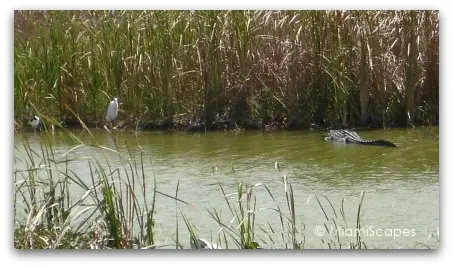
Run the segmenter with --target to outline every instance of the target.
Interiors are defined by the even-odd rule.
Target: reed
[[[345,199],[341,200],[341,205],[337,210],[327,196],[315,197],[318,204],[323,213],[326,220],[323,224],[328,237],[327,239],[322,238],[322,243],[330,249],[368,249],[367,244],[362,240],[362,236],[366,236],[366,231],[361,226],[365,193],[362,191],[360,195],[360,201],[358,205],[355,225],[348,224],[348,220],[350,222],[346,216],[344,207],[345,203]],[[355,240],[351,239],[351,236],[356,239]]]
[[[121,105],[120,119],[129,125],[144,127],[154,122],[168,128],[180,123],[190,126],[196,122],[203,122],[208,130],[229,127],[263,127],[304,128],[314,123],[319,126],[364,126],[387,127],[418,124],[438,124],[439,112],[439,26],[438,11],[343,11],[339,10],[319,11],[232,11],[222,10],[194,11],[169,11],[152,10],[120,11],[87,10],[83,11],[16,11],[14,18],[14,110],[16,125],[25,126],[29,116],[36,111],[48,117],[54,117],[64,127],[77,126],[79,122],[69,108],[91,127],[102,123],[110,97],[118,95]]]
[[[123,154],[116,150],[94,144],[78,144],[61,155],[55,155],[51,146],[45,146],[41,144],[41,151],[35,151],[26,140],[22,149],[16,147],[15,160],[26,160],[21,164],[28,167],[24,170],[16,169],[14,174],[15,188],[14,208],[15,230],[15,247],[27,249],[44,248],[152,248],[156,246],[154,239],[154,219],[156,195],[156,185],[154,181],[151,199],[145,190],[151,180],[146,178],[143,166],[143,150],[139,155],[139,159],[131,152]],[[71,156],[71,152],[83,146],[90,146],[104,153],[115,153],[120,158],[121,166],[113,169],[108,162],[102,164],[99,159],[91,157],[80,158]],[[90,177],[79,177],[76,171],[70,165],[74,162],[86,162],[89,169]]]

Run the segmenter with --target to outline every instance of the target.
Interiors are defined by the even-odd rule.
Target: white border
[[[450,138],[447,133],[451,133],[450,116],[452,107],[451,87],[453,86],[449,72],[449,65],[453,61],[451,57],[452,13],[449,1],[423,1],[419,0],[405,1],[381,0],[377,4],[364,1],[333,1],[319,0],[306,3],[286,0],[270,1],[257,1],[231,0],[220,3],[212,1],[181,1],[167,0],[156,3],[145,1],[93,1],[81,0],[70,3],[59,1],[2,1],[1,16],[2,47],[1,52],[1,79],[2,83],[0,113],[1,170],[1,195],[4,196],[1,202],[1,239],[3,265],[8,266],[19,263],[29,266],[64,266],[71,265],[76,266],[85,265],[120,266],[141,264],[145,266],[160,264],[166,265],[175,263],[181,266],[194,263],[198,266],[206,263],[212,266],[230,266],[239,265],[288,264],[311,266],[331,264],[330,266],[360,266],[397,264],[405,266],[419,264],[424,266],[447,262],[449,256],[447,251],[451,246],[451,232],[448,228],[451,214],[447,208],[452,201],[450,195],[451,181],[451,166],[446,162],[452,148]],[[432,252],[420,251],[366,251],[362,252],[348,251],[343,252],[317,251],[294,252],[290,251],[261,251],[253,253],[237,252],[198,253],[167,251],[109,251],[95,252],[91,251],[79,252],[22,252],[13,250],[11,202],[12,198],[13,146],[14,141],[13,128],[13,9],[440,9],[440,70],[441,86],[440,99],[441,115],[440,137],[441,223],[441,249]]]

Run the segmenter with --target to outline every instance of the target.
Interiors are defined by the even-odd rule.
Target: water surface
[[[365,192],[361,228],[368,231],[362,239],[369,247],[384,248],[423,248],[425,243],[432,247],[439,247],[429,236],[438,232],[439,223],[439,131],[437,127],[425,128],[362,131],[358,133],[365,139],[386,139],[396,143],[396,148],[336,144],[324,141],[322,132],[304,131],[263,132],[259,131],[238,132],[184,133],[141,132],[137,134],[129,132],[114,132],[119,152],[138,154],[141,148],[144,152],[144,167],[147,181],[151,184],[155,176],[159,192],[174,196],[179,181],[178,197],[192,205],[175,204],[175,200],[161,195],[157,196],[156,239],[163,244],[174,244],[176,228],[176,213],[182,211],[197,228],[199,236],[208,239],[220,229],[205,209],[218,209],[227,223],[232,217],[219,186],[220,182],[228,194],[235,192],[237,182],[242,181],[248,185],[264,184],[269,188],[281,208],[287,210],[283,180],[284,174],[293,187],[295,199],[296,224],[300,232],[297,238],[305,240],[304,248],[327,248],[326,244],[331,238],[327,232],[320,237],[316,235],[316,226],[330,225],[332,219],[327,220],[315,197],[323,204],[328,217],[341,216],[332,211],[326,199],[321,197],[326,195],[338,213],[343,199],[347,228],[356,229],[356,219],[361,192]],[[256,215],[257,239],[262,246],[268,248],[281,248],[285,246],[279,234],[281,228],[279,216],[271,209],[277,206],[263,186],[256,186],[254,190],[259,211]],[[41,133],[31,133],[15,134],[16,169],[23,168],[21,148],[26,140],[39,152],[41,144],[51,143],[56,155],[61,155],[77,144],[68,133],[58,132],[51,136]],[[83,146],[68,152],[70,157],[81,159],[70,163],[70,167],[81,177],[89,182],[91,178],[87,162],[83,157],[94,157],[117,167],[123,165],[117,155],[93,147]],[[115,148],[115,139],[105,131],[93,132],[94,140],[87,132],[78,131],[70,133],[85,143],[94,143],[111,148]],[[180,215],[178,221],[181,237],[187,239],[187,230]],[[271,235],[273,242],[259,227],[269,230],[270,224],[275,232]],[[344,233],[344,242],[357,240]],[[275,169],[275,162],[279,163],[280,171]],[[394,236],[399,230],[401,235]]]

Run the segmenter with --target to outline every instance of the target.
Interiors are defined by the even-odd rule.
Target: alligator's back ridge
[[[385,140],[365,140],[360,137],[355,131],[345,130],[330,130],[325,140],[329,140],[335,142],[350,144],[354,144],[371,145],[380,146],[391,147],[395,147],[397,146],[393,143],[389,141]]]

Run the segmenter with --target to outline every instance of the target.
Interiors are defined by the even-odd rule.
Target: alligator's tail
[[[385,140],[374,140],[370,141],[362,141],[358,142],[359,144],[368,145],[384,146],[387,147],[395,147],[397,146],[393,143],[389,141]]]

